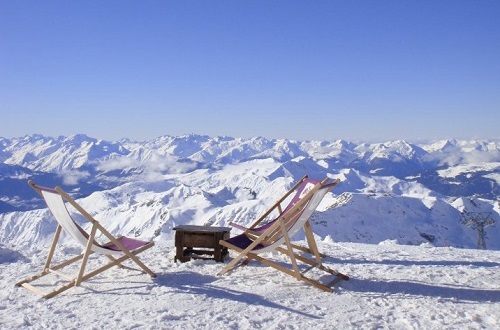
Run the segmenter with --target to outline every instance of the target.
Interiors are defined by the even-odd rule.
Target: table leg
[[[181,232],[176,232],[175,240],[176,250],[176,254],[174,258],[174,262],[177,262],[175,261],[179,260],[182,262],[184,262],[185,261],[183,253],[183,233]]]

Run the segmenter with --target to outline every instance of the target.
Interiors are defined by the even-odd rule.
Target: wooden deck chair
[[[275,220],[261,227],[255,227],[260,218],[241,234],[225,240],[221,240],[219,244],[240,253],[217,274],[222,275],[239,266],[246,264],[251,260],[256,260],[327,292],[333,292],[332,287],[340,281],[349,279],[349,277],[323,265],[314,237],[309,220],[312,214],[326,194],[341,181],[337,179],[333,181],[327,178],[320,182],[303,177],[293,188],[299,187],[299,197],[297,201],[292,200],[291,205],[280,214]],[[272,251],[276,251],[289,257],[291,269],[259,255]],[[323,284],[305,274],[313,269],[318,269],[336,276],[330,283]],[[303,227],[308,247],[303,247],[292,243],[291,238]],[[310,266],[304,270],[300,271],[298,261]],[[306,257],[303,253],[298,254],[295,250],[308,253],[314,257]],[[271,209],[277,207],[278,201]]]
[[[309,189],[311,189],[320,181],[309,178],[305,175],[293,185],[291,189],[284,194],[281,198],[257,219],[247,227],[242,226],[238,224],[230,222],[229,225],[241,230],[246,231],[250,230],[258,232],[262,232],[272,225],[283,213],[287,211],[300,200],[303,195]],[[288,203],[285,208],[283,206],[287,201]],[[289,200],[292,194],[291,200]],[[268,220],[270,218],[273,220]],[[274,216],[274,219],[271,217]]]
[[[39,186],[30,180],[29,185],[42,196],[58,224],[47,258],[42,271],[17,283],[16,286],[22,286],[46,298],[50,298],[72,287],[80,285],[82,281],[86,280],[114,266],[118,266],[122,268],[133,269],[122,264],[125,260],[130,260],[151,277],[156,277],[156,274],[143,264],[136,255],[152,247],[155,243],[124,237],[115,237],[59,187],[51,188]],[[85,247],[82,254],[51,266],[53,256],[62,230],[63,229],[74,239]],[[51,291],[44,291],[29,283],[49,274],[54,274],[69,281]],[[92,224],[90,235],[73,220],[67,208],[67,202]],[[108,258],[108,262],[94,270],[86,272],[86,267],[89,256],[94,253],[103,255]],[[76,277],[65,274],[58,270],[80,261],[81,263]],[[98,232],[110,240],[107,244],[100,244],[95,240]]]

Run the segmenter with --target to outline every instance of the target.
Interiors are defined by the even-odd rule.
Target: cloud
[[[500,162],[500,151],[482,151],[478,150],[468,151],[456,151],[437,154],[435,153],[427,157],[427,160],[433,159],[437,159],[440,165],[454,166],[468,164],[479,164],[495,162]]]
[[[139,176],[138,179],[148,182],[154,182],[162,179],[164,174],[179,174],[188,172],[196,168],[196,164],[192,162],[179,161],[178,157],[163,155],[161,155],[154,153],[143,159],[139,159],[128,156],[123,156],[107,160],[103,162],[98,166],[98,170],[108,172],[106,171],[123,170],[128,171],[134,169],[136,169],[135,173]]]
[[[87,179],[90,175],[90,173],[86,171],[68,170],[66,170],[58,174],[62,177],[62,179],[64,184],[67,185],[77,185],[79,181],[83,179]]]
[[[96,167],[100,171],[106,172],[116,170],[123,170],[123,169],[139,167],[142,164],[139,160],[132,158],[124,156],[120,157],[109,159],[101,163]]]
[[[478,151],[470,151],[472,152],[464,153],[463,157],[465,162],[470,164],[479,163],[496,162],[500,162],[500,151],[494,151],[496,152],[488,151],[490,152]]]

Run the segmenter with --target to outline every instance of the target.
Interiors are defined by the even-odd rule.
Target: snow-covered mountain
[[[316,234],[339,241],[377,243],[387,240],[395,240],[402,244],[417,244],[428,243],[438,246],[475,247],[477,243],[476,231],[460,223],[464,212],[482,212],[500,223],[500,141],[465,141],[449,140],[417,145],[404,141],[356,144],[348,141],[318,141],[270,140],[260,137],[248,139],[194,135],[178,136],[163,136],[147,141],[103,141],[83,135],[53,138],[37,135],[11,139],[0,138],[0,244],[35,247],[50,241],[55,225],[39,198],[26,183],[29,178],[42,185],[61,185],[109,228],[124,234],[161,238],[171,236],[173,227],[181,223],[225,225],[229,222],[249,223],[265,210],[301,176],[341,178],[342,182],[323,202],[313,219]],[[500,225],[486,228],[488,249],[500,249]]]

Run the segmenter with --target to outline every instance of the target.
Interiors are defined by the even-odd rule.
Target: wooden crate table
[[[192,258],[213,259],[218,262],[222,262],[224,258],[228,255],[228,249],[219,245],[219,240],[230,238],[230,227],[217,227],[207,226],[183,225],[172,228],[176,231],[175,236],[176,253],[174,261],[180,260],[182,262],[188,261]],[[199,255],[209,255],[214,257],[202,257]]]

